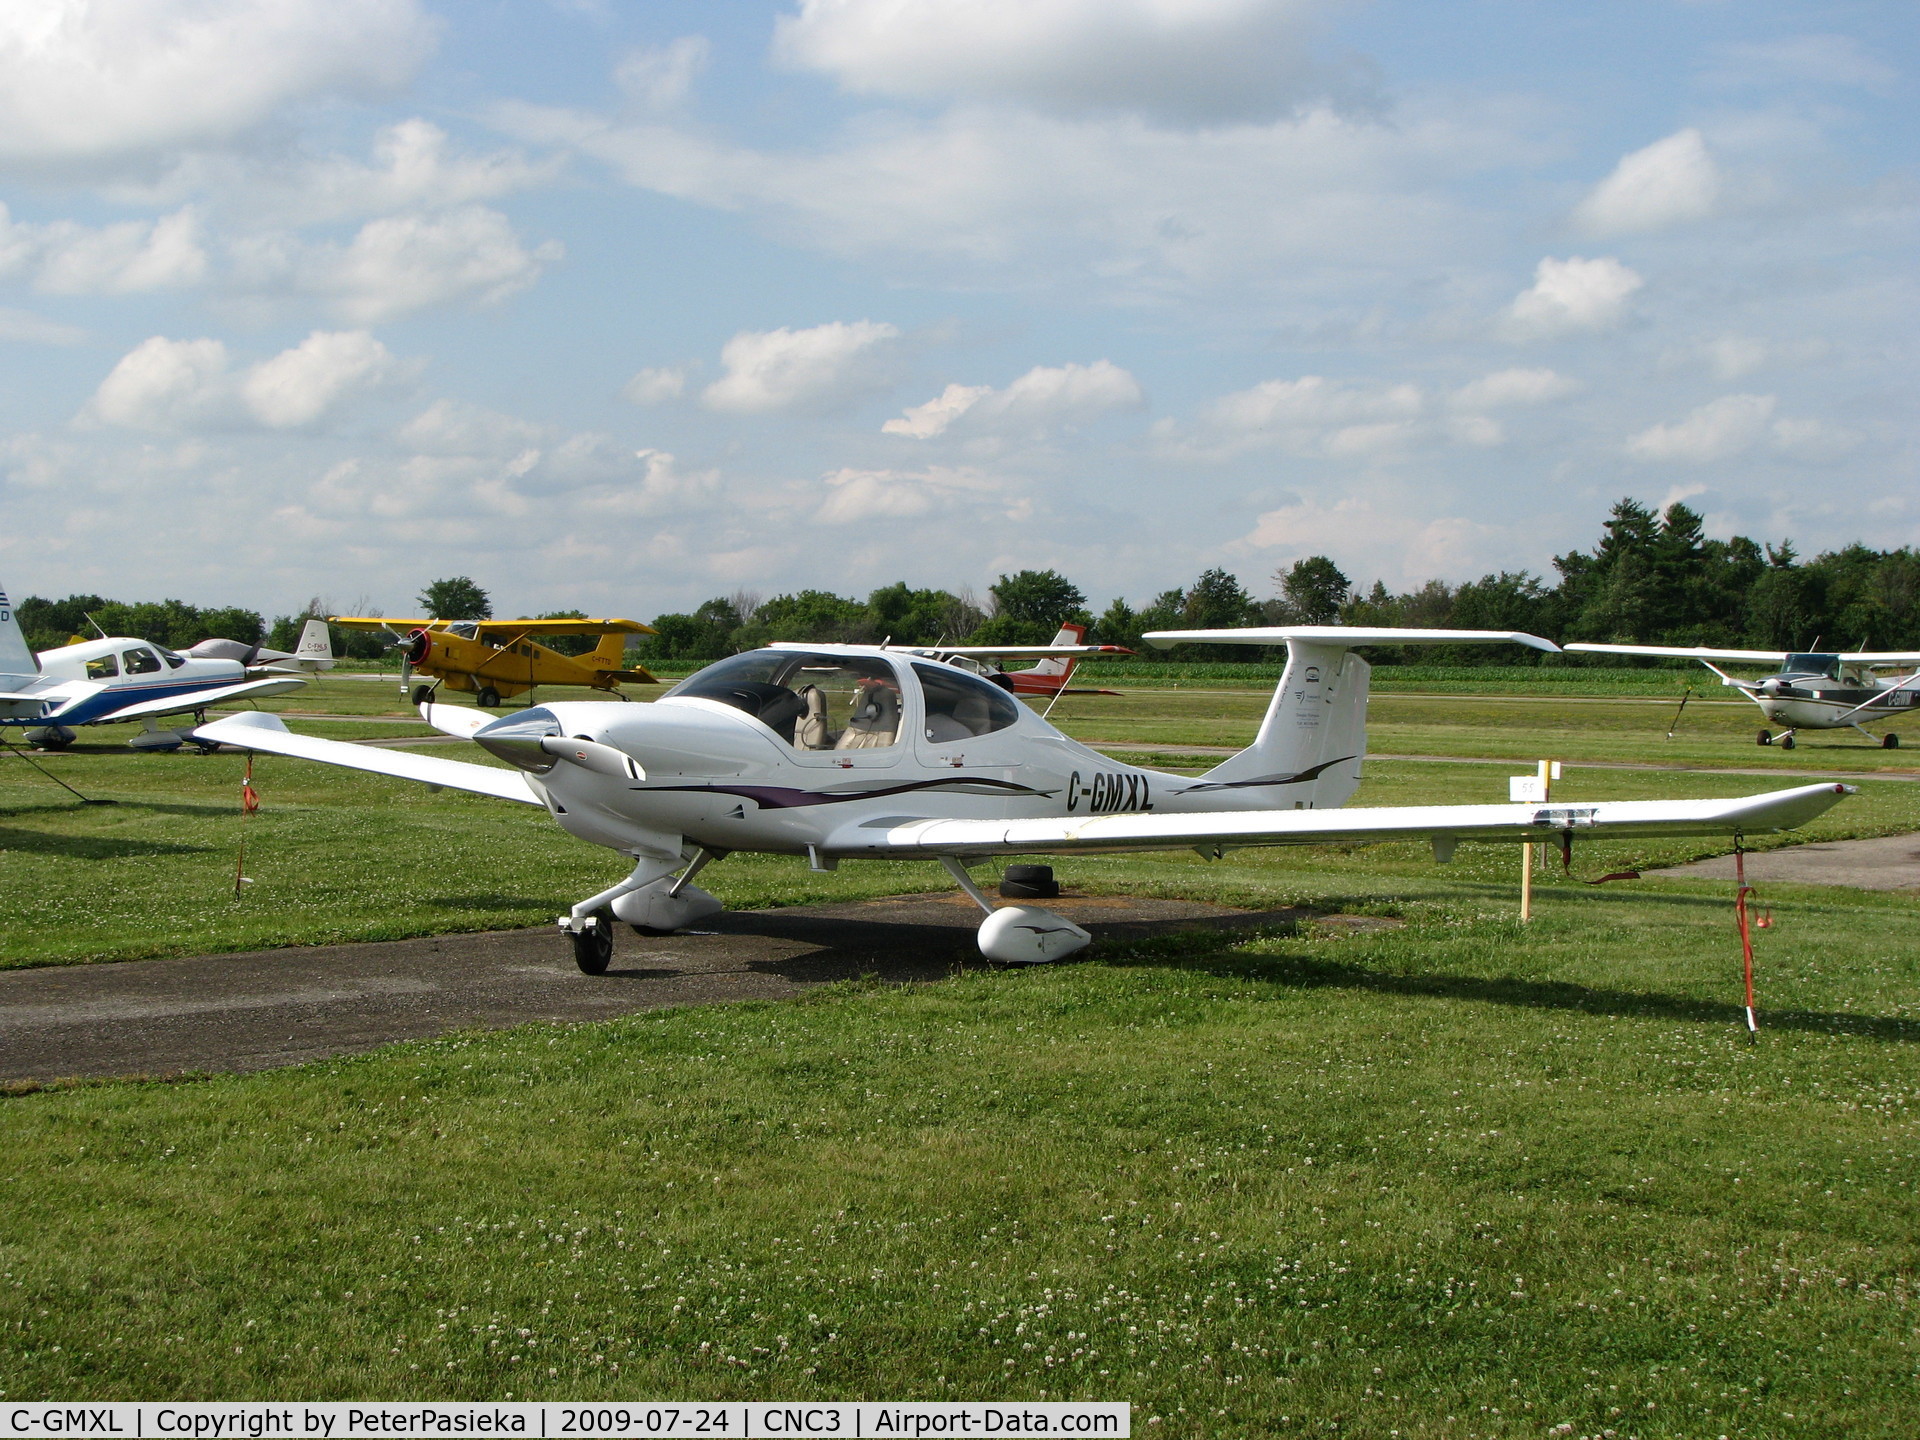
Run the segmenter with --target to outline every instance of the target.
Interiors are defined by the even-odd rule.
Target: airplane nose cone
[[[561,735],[562,728],[556,716],[543,706],[500,717],[475,731],[471,738],[482,748],[511,764],[535,774],[546,774],[556,763],[555,757],[544,749],[541,742],[549,737]]]

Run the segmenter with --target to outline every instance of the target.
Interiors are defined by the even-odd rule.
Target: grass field
[[[257,1076],[42,1090],[0,1100],[0,1397],[1065,1396],[1132,1400],[1141,1434],[1907,1436],[1920,1424],[1915,1203],[1920,1014],[1914,895],[1770,886],[1775,927],[1758,935],[1763,1034],[1748,1045],[1738,1018],[1738,951],[1724,889],[1699,882],[1543,886],[1537,923],[1515,924],[1511,850],[1463,848],[1452,867],[1402,845],[1073,861],[1082,887],[1399,914],[1399,931],[1155,942],[1040,971],[975,972],[909,991],[849,984],[791,1003],[657,1012],[612,1023],[464,1036]],[[120,805],[81,809],[0,756],[1,919],[9,964],[32,964],[542,921],[620,868],[521,809],[273,760],[256,763],[263,813],[237,816],[238,759],[140,755],[110,747],[42,762]],[[1617,734],[1611,708],[1478,698],[1419,712],[1423,753],[1665,761],[1667,742]],[[934,888],[933,866],[846,866],[834,876],[740,856],[707,873],[731,905]],[[1235,697],[1163,695],[1151,706],[1071,712],[1074,733],[1137,743],[1231,744],[1251,722]],[[1504,798],[1502,767],[1372,763],[1363,803]],[[1735,794],[1773,784],[1755,777],[1575,768],[1557,796]],[[1813,834],[1920,829],[1920,785],[1870,777]],[[1810,746],[1787,757],[1708,735],[1695,762],[1824,769],[1900,757]],[[1578,875],[1704,852],[1694,844],[1581,851]],[[244,832],[255,886],[232,899],[234,849]],[[1397,721],[1389,699],[1375,707],[1374,749]]]

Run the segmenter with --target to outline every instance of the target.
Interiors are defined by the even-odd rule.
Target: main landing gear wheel
[[[569,934],[575,961],[581,972],[595,976],[604,975],[609,967],[613,950],[613,937],[610,916],[603,914],[592,917],[592,923],[582,929]]]
[[[1795,740],[1792,734],[1783,735],[1779,742],[1780,747],[1789,750],[1796,748]]]
[[[416,707],[427,703],[431,700],[433,693],[433,687],[429,685],[416,685],[411,692],[411,702]]]
[[[1769,730],[1763,729],[1758,732],[1756,743],[1761,746],[1770,746],[1773,742],[1773,736]]]
[[[1895,733],[1888,733],[1883,736],[1881,744],[1883,749],[1896,749],[1900,747],[1900,736]]]
[[[484,687],[476,694],[476,703],[483,708],[494,708],[499,706],[501,698],[498,692],[490,687]]]

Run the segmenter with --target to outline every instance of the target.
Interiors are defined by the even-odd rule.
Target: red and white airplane
[[[953,664],[1023,696],[1053,698],[1063,694],[1119,694],[1114,690],[1069,688],[1069,682],[1081,658],[1096,655],[1130,655],[1136,653],[1123,646],[1084,644],[1086,627],[1075,623],[1063,624],[1051,643],[1043,646],[962,646],[898,647],[919,655]],[[1007,671],[998,662],[1003,660],[1034,658],[1039,662],[1027,670]]]

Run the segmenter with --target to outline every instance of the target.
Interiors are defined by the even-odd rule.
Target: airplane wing
[[[1014,645],[980,646],[888,647],[892,649],[910,649],[913,653],[940,656],[962,656],[976,658],[1044,658],[1101,655],[1129,655],[1137,653],[1123,646],[1094,644],[1090,645],[1042,645],[1036,646]]]
[[[1567,834],[1590,838],[1756,834],[1793,828],[1818,816],[1856,789],[1828,782],[1734,799],[1599,802],[1588,804],[1507,804],[1171,814],[1143,814],[994,821],[888,817],[852,824],[833,834],[823,849],[836,856],[969,856],[1103,852],[1195,848],[1212,855],[1236,848],[1437,838],[1500,841],[1545,841]]]
[[[544,807],[544,802],[532,789],[524,772],[295,734],[275,715],[252,711],[196,727],[196,737],[246,749],[306,759],[452,789]]]
[[[372,617],[353,617],[331,616],[327,618],[329,625],[352,630],[392,630],[404,633],[411,630],[430,627],[435,621],[418,618]]]
[[[1291,626],[1147,632],[1142,638],[1157,648],[1165,649],[1180,643],[1204,643],[1273,646],[1296,640],[1303,644],[1328,644],[1351,646],[1435,643],[1483,644],[1513,642],[1552,653],[1560,648],[1549,640],[1523,632],[1413,628],[1389,628],[1303,625]]]
[[[200,711],[213,704],[246,698],[259,698],[305,688],[305,679],[260,679],[128,705],[101,717],[106,723]]]
[[[890,652],[935,658],[958,656],[977,658],[1042,658],[1098,655],[1125,655],[1137,653],[1124,647],[1107,645],[1043,645],[1033,646],[1011,645],[984,646],[912,645],[889,644],[883,647]],[[846,650],[866,650],[872,647],[849,645],[837,642],[783,642],[775,641],[765,648],[830,653]]]
[[[628,619],[612,618],[576,618],[572,619],[531,619],[474,621],[476,635],[483,639],[497,634],[510,634],[515,636],[592,633],[654,634],[655,630],[649,625]]]
[[[1706,647],[1672,647],[1592,643],[1569,643],[1562,648],[1571,652],[1620,654],[1698,659],[1704,661],[1713,660],[1784,664],[1790,652],[1725,649]]]

